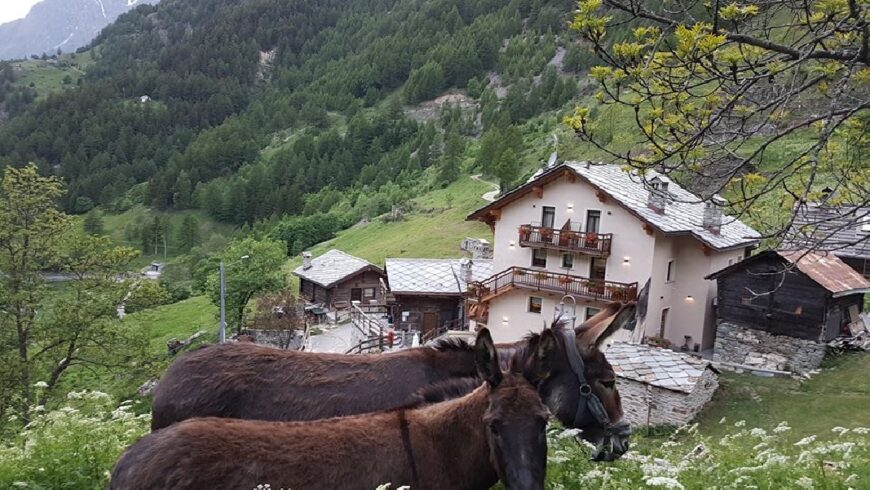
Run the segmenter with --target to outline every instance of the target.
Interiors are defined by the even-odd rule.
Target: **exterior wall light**
[[[509,243],[509,248],[511,249],[515,249],[516,243],[515,241],[511,240]]]
[[[626,266],[630,265],[630,257],[626,256],[623,259],[623,265]]]
[[[574,210],[574,204],[567,204],[567,211],[569,212],[573,212]]]
[[[686,303],[694,303],[695,301],[694,297],[690,295],[686,297],[685,300]]]

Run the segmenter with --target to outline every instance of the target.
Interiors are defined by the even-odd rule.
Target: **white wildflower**
[[[792,429],[790,428],[786,422],[780,422],[773,430],[773,432],[779,434],[779,433],[783,433],[788,431]]]
[[[657,486],[664,487],[670,489],[677,489],[681,490],[685,487],[677,480],[672,478],[664,477],[647,477],[644,481],[647,485],[652,486]]]
[[[793,445],[796,446],[803,446],[808,445],[812,443],[816,440],[817,435],[812,435],[804,438]]]
[[[754,436],[755,437],[763,437],[767,435],[767,433],[764,429],[760,428],[752,428],[750,431],[750,435]]]
[[[852,432],[856,434],[863,435],[870,434],[870,428],[861,427],[857,427],[852,429]]]
[[[802,477],[795,481],[795,484],[800,487],[809,490],[813,488],[813,481],[810,477],[803,476]]]
[[[43,381],[40,381],[36,383],[35,382],[34,387],[44,389],[44,388],[48,388],[48,384],[47,383]]]
[[[858,479],[858,475],[853,473],[854,474],[850,474],[844,481],[844,483],[849,484],[853,483],[854,482]]]
[[[33,410],[37,412],[43,412],[45,411],[45,407],[43,405],[39,405],[35,407],[34,408]]]
[[[734,423],[735,428],[736,427],[743,427],[746,425],[746,421],[744,420],[740,420]]]
[[[719,422],[720,425],[725,423],[726,421],[726,417],[722,417]]]
[[[26,482],[20,481],[16,481],[12,483],[12,486],[21,488],[25,488],[29,486],[28,485]]]
[[[572,428],[564,430],[555,437],[559,439],[573,438],[579,435],[582,431],[580,429]]]
[[[843,427],[837,426],[832,429],[832,432],[836,433],[838,436],[842,436],[850,431],[849,430],[849,429]]]

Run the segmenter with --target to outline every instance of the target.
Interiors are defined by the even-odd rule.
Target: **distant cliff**
[[[111,23],[121,14],[139,5],[158,2],[160,0],[44,0],[34,6],[25,18],[0,25],[0,59],[16,59],[44,53],[53,54],[60,48],[65,52],[70,52],[89,43],[103,28]]]

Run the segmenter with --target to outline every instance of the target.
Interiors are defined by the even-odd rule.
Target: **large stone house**
[[[759,233],[738,220],[723,216],[721,198],[706,202],[652,170],[644,178],[617,165],[568,162],[540,171],[527,182],[467,217],[488,223],[494,231],[493,277],[471,285],[468,311],[471,319],[488,326],[497,342],[517,340],[530,330],[539,330],[559,313],[577,317],[578,323],[595,314],[607,302],[639,299],[640,317],[632,332],[621,332],[620,338],[637,341],[645,337],[660,337],[677,347],[698,350],[712,348],[715,336],[713,305],[717,286],[704,277],[747,256],[759,239]],[[572,300],[561,301],[566,294],[576,301],[576,310]]]

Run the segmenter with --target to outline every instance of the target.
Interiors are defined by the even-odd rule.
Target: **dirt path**
[[[493,190],[485,193],[481,196],[484,201],[491,202],[495,202],[496,198],[500,191],[500,188],[498,184],[488,181],[483,180],[481,174],[476,174],[471,176],[473,180],[487,184],[492,186]]]

